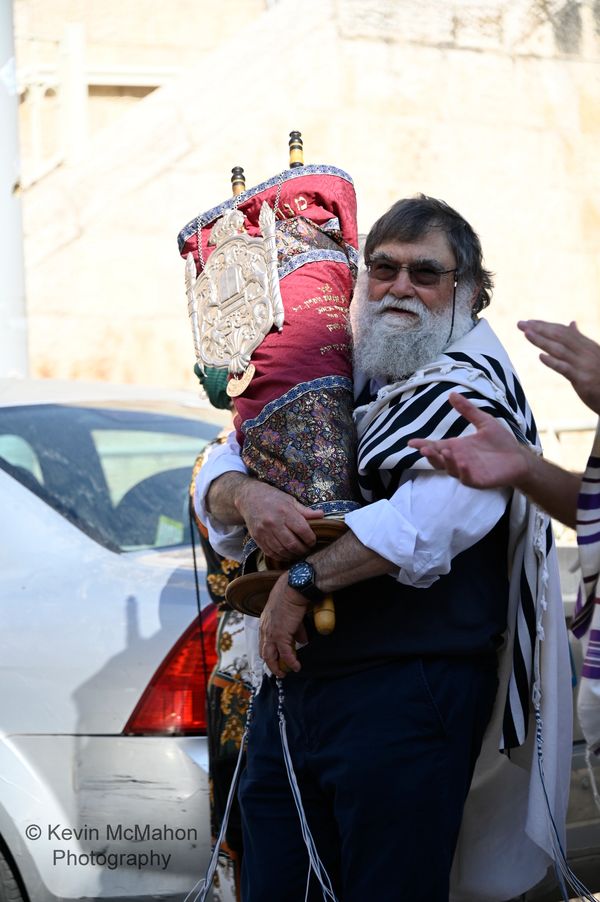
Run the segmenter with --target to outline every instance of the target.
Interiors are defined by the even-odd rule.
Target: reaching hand
[[[303,505],[290,495],[270,485],[251,478],[247,478],[240,482],[236,495],[236,506],[243,518],[250,534],[265,554],[277,561],[289,561],[305,556],[315,544],[316,539],[308,521],[323,518],[323,511],[316,511]]]
[[[585,336],[579,331],[575,322],[571,322],[569,326],[537,320],[519,321],[518,326],[530,342],[545,352],[540,355],[540,359],[544,364],[567,378],[583,402],[600,416],[600,345]]]
[[[527,472],[529,453],[499,421],[475,406],[461,394],[452,392],[449,397],[453,407],[466,419],[477,428],[477,432],[465,437],[433,441],[428,439],[411,439],[408,444],[419,450],[436,469],[443,469],[466,485],[477,488],[488,488],[517,485]]]

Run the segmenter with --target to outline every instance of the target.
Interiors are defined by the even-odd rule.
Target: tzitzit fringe
[[[247,718],[241,741],[240,748],[227,799],[226,806],[219,834],[214,845],[205,876],[196,882],[182,902],[205,902],[212,885],[217,866],[220,849],[225,837],[231,810],[237,789],[240,774],[242,767],[243,755],[250,725],[255,695],[257,691],[255,685],[250,695]]]

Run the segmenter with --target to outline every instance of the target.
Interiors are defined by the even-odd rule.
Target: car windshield
[[[179,546],[190,542],[189,488],[194,461],[205,445],[220,433],[229,420],[223,412],[161,403],[140,402],[137,406],[119,402],[93,403],[85,406],[44,404],[0,408],[0,466],[65,518],[106,547],[122,551]]]

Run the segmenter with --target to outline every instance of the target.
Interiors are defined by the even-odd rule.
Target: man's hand
[[[270,485],[248,477],[244,482],[240,484],[235,496],[235,504],[243,518],[250,534],[265,554],[277,561],[289,561],[305,556],[315,544],[316,539],[308,521],[323,518],[323,512],[314,510],[303,505],[290,495]]]
[[[274,585],[260,619],[260,655],[276,677],[284,677],[289,670],[297,672],[302,668],[295,654],[295,642],[305,643],[308,639],[302,622],[307,610],[308,602],[297,592],[287,585],[287,570]]]
[[[304,506],[287,493],[240,472],[227,472],[213,481],[208,492],[207,506],[211,514],[223,524],[245,524],[250,534],[265,554],[277,561],[286,561],[305,556],[315,544],[316,539],[308,521],[323,518],[323,513]]]
[[[479,430],[475,434],[459,438],[435,441],[424,439],[410,439],[409,446],[419,449],[436,469],[443,469],[467,485],[481,489],[512,486],[524,493],[553,517],[571,528],[575,527],[578,496],[582,477],[569,472],[539,456],[527,446],[519,444],[514,437],[500,422],[471,404],[462,394],[450,393],[451,405]]]
[[[546,353],[540,354],[540,359],[544,364],[567,378],[583,402],[600,416],[600,345],[580,333],[574,320],[568,326],[536,320],[520,321],[517,326],[522,330],[529,341]]]
[[[477,432],[466,437],[434,441],[426,439],[411,439],[408,444],[419,450],[436,469],[443,469],[466,485],[477,488],[491,488],[517,485],[525,478],[528,468],[528,452],[498,420],[476,407],[461,394],[452,392],[449,397],[453,407],[466,419],[477,428]]]

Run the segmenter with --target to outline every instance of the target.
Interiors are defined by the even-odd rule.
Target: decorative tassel
[[[557,828],[551,813],[551,808],[547,793],[543,767],[542,730],[541,713],[537,705],[535,709],[537,759],[539,774],[546,804],[551,828],[550,832],[552,845],[554,850],[555,871],[565,902],[569,902],[568,886],[574,891],[579,899],[587,900],[587,902],[596,902],[596,897],[579,879],[569,866],[564,849],[561,844]]]
[[[212,885],[218,862],[219,852],[226,833],[232,805],[234,800],[242,764],[245,746],[250,724],[255,691],[254,689],[250,697],[245,728],[240,745],[240,749],[230,787],[225,810],[220,830],[214,846],[205,876],[198,881],[184,898],[183,902],[205,902]]]
[[[322,889],[324,902],[338,902],[329,875],[318,854],[315,842],[309,827],[302,804],[301,795],[294,769],[288,742],[283,705],[283,685],[281,679],[277,679],[278,697],[278,708],[277,713],[284,761],[293,797],[299,817],[302,836],[308,852],[309,868],[307,877],[306,898],[308,898],[311,871],[314,873]],[[245,744],[249,732],[253,703],[256,691],[255,687],[250,698],[247,720],[241,743],[238,757],[228,796],[220,831],[213,849],[205,877],[198,881],[186,896],[182,902],[205,902],[212,885],[218,862],[219,851],[225,835],[241,769]]]
[[[597,784],[591,759],[591,750],[587,745],[585,755],[585,759],[595,804],[600,812],[600,795],[598,791]]]
[[[334,892],[330,878],[318,854],[314,840],[310,830],[302,804],[301,795],[294,770],[288,743],[285,718],[283,710],[283,685],[281,679],[277,679],[278,695],[278,713],[279,727],[285,764],[292,793],[299,817],[301,830],[308,854],[310,867],[322,887],[324,901],[338,902]]]

